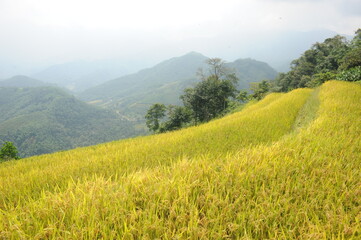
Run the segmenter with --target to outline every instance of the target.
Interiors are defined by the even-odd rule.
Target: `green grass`
[[[319,88],[318,88],[313,91],[311,95],[308,99],[307,101],[301,109],[294,123],[293,128],[295,130],[305,127],[313,121],[317,116],[317,112],[319,108],[320,103],[318,95],[320,90]]]
[[[271,94],[258,103],[247,106],[242,111],[197,127],[193,127],[170,133],[120,141],[0,164],[0,238],[11,239],[224,239],[361,239],[361,233],[361,106],[361,85],[332,81],[322,85],[318,93],[308,89],[299,89],[286,94]]]

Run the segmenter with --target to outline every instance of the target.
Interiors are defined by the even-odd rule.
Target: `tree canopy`
[[[192,122],[196,124],[200,122],[206,122],[225,113],[229,105],[230,99],[237,97],[237,91],[236,86],[238,79],[234,73],[232,73],[224,67],[224,61],[218,58],[211,58],[207,60],[208,68],[206,71],[202,70],[197,71],[201,81],[197,83],[194,87],[185,89],[183,95],[179,96],[183,102],[184,106],[172,106],[168,107],[167,120],[164,120],[161,124],[160,120],[165,117],[166,107],[161,104],[155,104],[150,107],[145,117],[147,121],[147,125],[150,130],[154,132],[161,132],[175,130],[180,128]]]
[[[225,68],[222,60],[218,58],[212,58],[207,61],[209,67],[208,72],[208,76],[201,71],[201,81],[194,87],[185,89],[184,94],[180,97],[185,107],[189,108],[192,112],[193,118],[196,122],[206,122],[224,113],[228,106],[230,98],[235,98],[237,91],[236,86],[238,79],[234,73],[230,73],[229,70]]]
[[[147,127],[152,131],[155,132],[159,130],[160,126],[160,120],[165,117],[166,110],[166,106],[164,104],[156,103],[151,106],[147,112],[146,117],[145,115],[146,123]]]
[[[300,58],[293,61],[292,60],[290,72],[279,74],[276,80],[276,90],[285,92],[296,88],[305,87],[313,87],[321,84],[325,81],[337,78],[337,74],[341,73],[341,71],[348,70],[361,65],[361,29],[357,29],[355,37],[349,42],[345,37],[338,35],[332,38],[327,38],[323,43],[316,43],[308,50],[303,53]]]
[[[6,141],[5,141],[0,150],[0,162],[2,161],[6,161],[14,159],[19,159],[18,152],[17,148],[15,146],[12,142]]]

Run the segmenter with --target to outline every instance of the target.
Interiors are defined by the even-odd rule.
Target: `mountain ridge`
[[[30,88],[0,87],[0,112],[2,113],[0,117],[0,143],[7,141],[11,141],[17,146],[22,157],[47,153],[114,140],[138,135],[146,131],[136,128],[133,123],[108,110],[82,102],[60,88],[54,87],[36,87]]]
[[[37,79],[33,78],[23,75],[16,75],[8,79],[0,80],[0,87],[34,87],[51,86],[52,84],[41,81]]]
[[[199,68],[207,68],[206,61],[209,58],[197,52],[190,52],[179,57],[175,57],[161,62],[150,68],[144,69],[136,73],[124,76],[111,80],[92,88],[88,89],[77,95],[82,100],[91,102],[94,101],[101,105],[116,109],[125,114],[136,114],[138,119],[143,118],[146,109],[149,105],[157,102],[165,104],[181,104],[179,97],[185,88],[190,87],[199,81],[196,75]],[[272,79],[276,76],[277,72],[266,63],[251,59],[239,59],[234,62],[229,63],[225,63],[225,67],[234,68],[236,73],[240,79],[239,84],[239,88],[248,88],[250,82],[255,82],[267,79]]]
[[[88,88],[104,82],[113,78],[124,75],[133,71],[124,66],[124,63],[119,61],[103,60],[92,61],[78,60],[79,61],[68,62],[60,64],[53,65],[46,68],[38,72],[31,75],[33,77],[49,83],[54,83],[69,90],[76,92],[82,91]]]

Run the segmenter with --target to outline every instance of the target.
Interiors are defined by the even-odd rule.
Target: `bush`
[[[18,155],[18,151],[17,149],[12,142],[6,141],[5,142],[2,147],[0,151],[0,161],[6,161],[14,159],[19,159]]]
[[[337,80],[349,81],[351,82],[360,81],[361,79],[361,66],[358,66],[347,70],[341,71],[337,76]]]
[[[324,72],[326,73],[322,73],[314,74],[309,82],[306,83],[306,86],[311,88],[316,87],[321,85],[325,82],[327,81],[336,79],[336,74],[333,72]]]

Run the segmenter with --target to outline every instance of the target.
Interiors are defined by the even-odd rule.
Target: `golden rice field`
[[[310,89],[298,89],[286,94],[271,94],[257,103],[248,105],[241,111],[203,125],[168,133],[119,141],[24,159],[0,164],[0,239],[361,239],[361,84],[331,81],[314,90]]]

